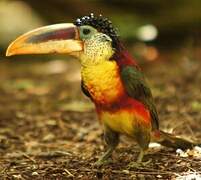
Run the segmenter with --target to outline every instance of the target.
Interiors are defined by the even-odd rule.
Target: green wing
[[[146,82],[143,74],[140,70],[133,66],[126,66],[124,67],[123,67],[120,73],[121,74],[121,78],[122,80],[128,95],[133,98],[139,101],[145,105],[145,106],[150,112],[152,119],[152,128],[154,129],[158,129],[159,127],[159,123],[157,111],[154,103],[151,91]]]

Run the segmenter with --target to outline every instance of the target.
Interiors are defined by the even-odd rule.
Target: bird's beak
[[[65,23],[61,24],[58,24],[46,26],[33,30],[19,37],[9,45],[8,50],[7,48],[6,56],[9,56],[21,54],[44,54],[57,53],[76,54],[76,52],[79,52],[83,50],[83,44],[81,40],[79,38],[79,31],[77,27],[73,24],[69,23]]]

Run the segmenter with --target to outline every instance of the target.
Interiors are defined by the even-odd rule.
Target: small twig
[[[201,163],[194,160],[192,160],[186,157],[182,157],[174,155],[175,154],[170,154],[158,152],[158,154],[160,154],[164,156],[169,156],[175,158],[179,159],[177,160],[182,160],[187,162],[196,163],[194,164],[199,164]]]
[[[62,151],[51,151],[49,152],[43,152],[36,154],[35,155],[35,156],[40,157],[48,158],[59,157],[72,155],[68,152]]]
[[[137,174],[143,174],[148,175],[152,174],[150,175],[167,174],[176,174],[176,172],[166,171],[159,171],[155,169],[149,169],[153,171],[142,171],[144,172],[140,171],[129,171],[129,172]],[[89,172],[93,171],[94,172],[101,172],[97,169],[90,169],[84,168],[86,169],[79,169],[82,171]],[[112,172],[117,174],[122,173],[120,174],[124,173],[122,174],[128,174],[123,171],[119,170],[112,170]],[[142,168],[141,170],[143,170]],[[146,168],[145,170],[147,170]]]
[[[71,153],[63,151],[50,151],[48,152],[32,153],[10,153],[6,155],[8,159],[9,158],[20,158],[25,157],[29,159],[34,162],[36,161],[29,156],[41,157],[46,158],[60,157],[64,156],[68,156],[72,155]]]
[[[74,176],[69,170],[65,169],[64,170],[69,176],[74,177]]]
[[[189,125],[191,121],[191,118],[190,120],[188,115],[187,117],[188,117],[186,121],[189,121],[186,123],[185,124],[187,128],[191,134],[191,135],[195,141],[195,138],[196,140],[195,134],[192,129],[190,125]]]
[[[23,156],[28,159],[34,163],[36,163],[36,161],[28,155],[24,153],[22,153]]]
[[[9,167],[5,167],[1,170],[0,174],[4,174],[8,168]]]
[[[154,170],[156,171],[128,171],[134,174],[140,174],[149,175],[153,175],[164,174],[162,175],[169,174],[177,174],[175,172],[165,171],[160,171]],[[114,170],[112,170],[112,172],[117,173],[123,173],[125,172]]]

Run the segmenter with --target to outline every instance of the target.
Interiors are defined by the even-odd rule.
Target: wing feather
[[[151,91],[146,82],[145,78],[143,74],[139,69],[134,66],[126,66],[122,68],[121,67],[121,72],[120,72],[122,80],[128,95],[133,98],[143,103],[145,106],[150,112],[150,113],[152,120],[152,128],[154,129],[158,129],[159,127],[159,121],[158,114],[156,109]]]

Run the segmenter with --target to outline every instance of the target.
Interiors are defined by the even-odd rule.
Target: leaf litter
[[[150,144],[150,148],[144,160],[152,160],[149,167],[143,167],[139,169],[127,167],[130,162],[135,161],[139,150],[135,143],[130,139],[122,136],[121,143],[113,155],[113,162],[103,167],[95,168],[93,164],[103,152],[105,148],[103,141],[103,134],[92,104],[82,93],[80,89],[79,74],[79,64],[73,60],[66,61],[56,60],[48,62],[35,61],[29,64],[24,64],[16,61],[0,63],[0,76],[1,80],[0,91],[1,92],[0,103],[0,179],[106,179],[178,179],[199,179],[201,175],[201,152],[200,147],[196,147],[192,150],[183,151],[178,149],[177,151],[163,147],[157,144]],[[174,63],[166,62],[144,66],[144,71],[150,82],[160,116],[161,129],[198,141],[201,139],[201,117],[200,104],[201,100],[200,91],[201,73],[199,70],[201,67],[201,62],[195,60],[196,68],[193,68],[193,73],[186,72],[186,67],[180,62]]]

